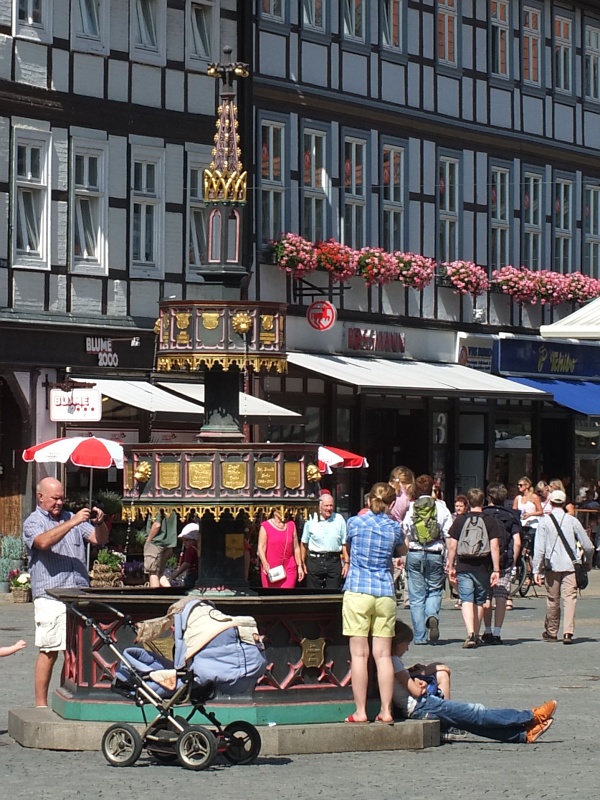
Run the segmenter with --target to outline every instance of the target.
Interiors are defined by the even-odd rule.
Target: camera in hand
[[[90,512],[89,521],[92,522],[98,519],[98,513],[96,509],[92,509]]]

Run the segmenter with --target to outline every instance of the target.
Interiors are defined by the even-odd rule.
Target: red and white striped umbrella
[[[344,468],[360,468],[369,466],[367,459],[364,457],[342,449],[341,448],[320,446],[318,450],[318,467],[321,472],[325,474],[331,474],[331,468],[339,467]]]
[[[89,437],[69,437],[53,439],[33,446],[23,451],[23,459],[27,462],[52,462],[65,463],[70,460],[74,465],[81,467],[107,469],[113,465],[119,469],[123,469],[123,447],[119,443],[101,438],[91,436]]]

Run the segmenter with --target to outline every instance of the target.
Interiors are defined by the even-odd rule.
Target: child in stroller
[[[202,770],[210,766],[219,752],[232,764],[250,763],[259,755],[261,743],[260,736],[255,726],[240,719],[222,727],[214,713],[205,710],[205,703],[218,692],[228,695],[250,692],[266,668],[264,649],[253,617],[227,616],[200,598],[187,596],[171,606],[164,617],[135,624],[117,609],[104,603],[96,603],[119,617],[134,630],[138,644],[148,644],[172,628],[174,632],[174,657],[172,662],[159,653],[150,652],[143,647],[126,648],[122,653],[104,630],[75,603],[71,610],[92,627],[120,662],[111,687],[113,691],[133,700],[141,709],[145,725],[141,734],[128,723],[118,723],[108,728],[102,739],[102,752],[111,766],[129,766],[135,763],[145,748],[152,757],[163,763],[178,761],[185,769]],[[214,730],[189,722],[197,711],[214,726]],[[185,717],[175,714],[176,706],[191,705],[191,712]],[[152,706],[158,714],[149,722],[146,715],[146,706]]]

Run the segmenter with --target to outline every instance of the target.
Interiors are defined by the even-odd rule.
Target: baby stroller
[[[223,727],[214,713],[206,710],[205,705],[218,692],[229,695],[250,691],[266,668],[264,649],[254,619],[250,617],[232,617],[219,612],[210,602],[187,596],[169,608],[165,617],[136,624],[119,610],[103,602],[93,602],[116,616],[135,632],[137,642],[148,645],[162,634],[174,629],[174,658],[172,662],[159,653],[139,647],[126,648],[122,653],[110,637],[94,619],[83,612],[79,603],[71,604],[71,610],[93,629],[120,662],[110,689],[134,701],[141,709],[145,726],[141,734],[129,723],[117,723],[107,729],[102,740],[101,749],[108,763],[116,767],[132,766],[144,750],[161,763],[179,762],[185,769],[202,770],[210,766],[219,753],[232,764],[248,764],[260,754],[261,738],[255,726],[241,719]],[[197,711],[211,724],[211,728],[189,722]],[[192,705],[188,716],[177,714],[177,706]],[[157,712],[150,721],[146,713],[148,705]]]

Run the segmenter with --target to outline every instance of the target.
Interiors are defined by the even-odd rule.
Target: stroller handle
[[[121,611],[113,606],[107,603],[93,599],[83,601],[86,606],[92,606],[105,609],[121,620],[131,628],[135,629],[135,624],[130,616],[125,614]],[[81,607],[82,601],[79,600],[68,605],[70,610],[85,623],[86,627],[91,627],[95,625],[94,619],[83,611]]]

